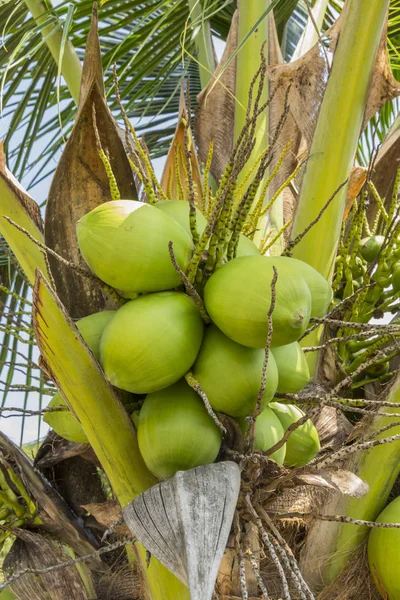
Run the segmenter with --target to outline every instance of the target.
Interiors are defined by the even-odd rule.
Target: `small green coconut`
[[[400,262],[399,264],[398,262],[393,265],[392,269],[391,282],[393,289],[394,292],[397,293],[400,291]]]
[[[97,360],[100,360],[100,341],[104,330],[116,313],[114,310],[105,310],[85,317],[77,321],[76,325],[86,343],[89,347]]]
[[[265,407],[256,419],[255,446],[255,450],[260,450],[265,452],[274,446],[277,442],[281,440],[284,434],[284,430],[281,423],[275,414],[269,407]],[[270,456],[273,460],[282,465],[284,462],[286,451],[286,443],[282,447]],[[237,419],[244,436],[249,424],[243,416]]]
[[[365,371],[367,375],[373,377],[377,377],[382,376],[389,372],[389,368],[390,368],[389,362],[384,362],[386,363],[376,363],[369,366]]]
[[[296,393],[306,386],[310,379],[310,374],[308,364],[304,353],[301,347],[296,341],[291,344],[270,349],[275,359],[279,375],[279,381],[277,391],[281,393]]]
[[[243,234],[239,235],[239,240],[236,253],[236,257],[242,257],[249,256],[260,255],[260,252],[258,248],[254,243],[254,242],[247,237]]]
[[[192,370],[193,374],[204,390],[214,410],[225,413],[233,417],[250,415],[254,410],[261,385],[264,350],[249,348],[236,343],[222,333],[214,324],[206,329],[200,351]],[[278,383],[278,372],[273,355],[270,353],[267,367],[266,390],[264,395],[263,404],[267,404],[274,397]]]
[[[384,236],[378,235],[374,235],[365,238],[361,240],[360,245],[359,251],[362,257],[366,262],[370,263],[375,261],[384,242]]]
[[[189,204],[187,201],[177,200],[165,200],[157,202],[155,206],[167,214],[178,223],[191,237]],[[260,253],[256,245],[247,237],[241,234],[239,240],[237,251],[237,256],[246,256],[255,255]],[[199,236],[202,234],[207,225],[207,220],[200,210],[196,208],[196,229]]]
[[[399,565],[400,529],[392,528],[371,528],[368,541],[368,558],[370,570],[378,590],[382,597],[388,600],[398,600],[400,597],[400,574]],[[385,507],[376,520],[379,523],[400,523],[400,497],[397,497]]]
[[[179,286],[182,282],[171,261],[168,245],[172,240],[174,253],[180,268],[185,269],[192,255],[193,247],[191,238],[177,223],[166,214],[153,206],[132,200],[119,200],[103,203],[80,219],[77,224],[77,239],[82,256],[91,269],[102,281],[127,294],[167,290]]]
[[[213,463],[218,455],[221,443],[221,432],[208,414],[200,397],[182,380],[177,383],[161,391],[147,395],[140,412],[137,428],[139,449],[148,468],[158,479],[167,479],[174,476],[178,470],[187,470],[202,465]]]
[[[44,422],[48,424],[58,435],[67,440],[78,443],[88,443],[88,440],[79,422],[70,410],[61,410],[63,411],[46,412],[43,418]],[[68,407],[65,401],[59,393],[56,393],[47,406],[51,408],[58,407]]]
[[[127,303],[119,309],[104,331],[100,346],[101,363],[107,378],[114,386],[130,392],[139,394],[154,392],[175,383],[191,368],[199,351],[203,335],[203,324],[199,311],[193,302],[187,295],[177,292],[161,292],[142,296]]]
[[[311,294],[311,310],[310,317],[321,318],[325,316],[333,297],[332,289],[328,281],[317,271],[313,267],[301,260],[290,258],[292,268],[296,270],[298,274],[302,276],[310,290]],[[276,268],[279,270],[281,263],[287,263],[288,258],[284,257],[275,257],[274,259]]]
[[[157,202],[155,206],[166,214],[176,222],[191,236],[190,219],[189,221],[190,209],[189,201],[181,200],[165,200]],[[196,228],[199,236],[202,234],[207,224],[207,220],[200,210],[196,208]]]
[[[271,282],[274,274],[273,267],[277,265],[278,277],[276,285],[276,302],[272,317],[273,327],[272,346],[280,346],[294,342],[305,332],[309,321],[311,309],[311,293],[303,277],[298,272],[296,261],[292,262],[293,259],[280,257],[248,256],[234,259],[215,271],[205,286],[204,299],[207,311],[214,322],[228,337],[240,344],[254,348],[263,348],[266,344],[268,329],[267,317],[271,302]]]
[[[287,440],[286,447],[285,465],[293,467],[303,466],[312,460],[318,453],[320,449],[320,443],[318,433],[310,419],[306,423],[292,432]],[[294,405],[275,402],[271,402],[269,406],[274,412],[280,421],[285,431],[287,430],[289,426],[302,418],[305,414],[301,409]]]

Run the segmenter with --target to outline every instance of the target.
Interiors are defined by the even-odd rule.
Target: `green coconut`
[[[391,285],[392,283],[393,291],[397,294],[400,290],[400,263],[395,263],[392,268]]]
[[[166,479],[171,477],[179,470],[187,470],[202,465],[213,463],[218,455],[221,443],[221,432],[208,414],[200,397],[187,384],[182,380],[163,390],[147,395],[140,412],[137,428],[139,449],[146,464],[150,471],[160,479]]]
[[[85,317],[77,321],[76,325],[86,343],[89,347],[96,358],[96,359],[100,360],[100,341],[104,330],[116,313],[114,310],[105,310]]]
[[[100,346],[101,362],[107,378],[114,386],[138,394],[157,391],[176,382],[191,368],[199,351],[203,334],[203,324],[199,311],[193,302],[187,295],[177,292],[160,292],[142,296],[125,304],[120,308],[103,333]]]
[[[103,203],[80,219],[77,224],[77,239],[82,256],[91,269],[102,281],[127,294],[167,290],[179,286],[182,282],[171,261],[168,245],[172,240],[175,257],[180,267],[185,270],[191,257],[193,248],[191,238],[176,222],[163,212],[148,204],[131,200],[119,200]]]
[[[304,279],[311,292],[311,312],[310,316],[316,318],[321,318],[325,316],[333,297],[332,289],[329,283],[320,273],[307,263],[297,259],[291,258],[291,264],[294,269],[297,269],[299,275],[301,275]],[[276,266],[279,270],[280,261],[287,260],[287,257],[277,257],[275,260]]]
[[[248,348],[233,341],[222,333],[214,324],[206,329],[200,351],[192,370],[193,374],[204,390],[214,410],[225,413],[233,417],[250,415],[254,409],[261,384],[264,355],[264,349]],[[274,397],[278,383],[278,372],[274,358],[270,352],[267,369],[266,388],[262,404],[266,404]]]
[[[260,255],[260,252],[257,246],[249,238],[242,234],[240,234],[236,253],[236,257],[252,256],[256,255]]]
[[[191,237],[189,204],[187,201],[177,200],[164,200],[157,203],[156,207],[160,209],[181,225],[181,226]],[[255,244],[248,238],[241,233],[239,240],[237,251],[237,256],[246,256],[260,254],[259,250]],[[200,210],[196,208],[196,229],[199,236],[203,233],[207,225],[207,220]]]
[[[276,287],[276,302],[272,317],[273,328],[272,346],[279,346],[295,342],[305,331],[309,321],[311,309],[311,293],[306,283],[291,258],[256,256],[248,256],[234,259],[215,271],[205,286],[204,299],[207,311],[214,322],[226,335],[238,343],[253,348],[263,348],[266,344],[268,329],[267,317],[271,302],[271,282],[274,274],[273,267],[277,264],[278,276]]]
[[[306,386],[310,379],[310,374],[308,364],[304,353],[301,347],[296,341],[291,344],[270,349],[275,359],[279,375],[279,381],[277,391],[281,393],[296,393]]]
[[[273,411],[269,407],[265,407],[256,419],[255,446],[255,450],[260,450],[265,452],[281,440],[284,434],[284,430],[281,423]],[[270,456],[273,460],[282,465],[284,462],[286,451],[286,443],[282,447]],[[244,417],[240,417],[236,419],[238,421],[243,434],[244,436],[248,427],[248,423]]]
[[[320,449],[320,443],[318,433],[310,419],[306,423],[292,432],[287,440],[286,447],[285,465],[293,467],[303,466],[312,460],[318,453]],[[301,409],[294,405],[275,402],[271,402],[269,406],[274,412],[280,421],[285,431],[287,430],[289,426],[302,418],[305,414]]]
[[[384,241],[385,240],[384,236],[378,235],[374,235],[365,238],[361,240],[360,245],[359,251],[362,257],[366,262],[370,263],[374,261],[377,257]]]
[[[88,440],[79,422],[70,410],[61,410],[63,411],[46,412],[44,415],[43,420],[61,437],[72,442],[81,443],[88,443]],[[65,401],[59,393],[56,393],[47,406],[51,408],[58,407],[68,407]]]
[[[371,528],[368,541],[368,559],[371,572],[377,588],[382,597],[388,600],[398,600],[400,597],[400,571],[398,567],[400,542],[400,529],[392,528]],[[376,520],[379,523],[400,523],[400,497],[397,497],[385,507]]]

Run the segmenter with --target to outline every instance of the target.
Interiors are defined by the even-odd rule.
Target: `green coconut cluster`
[[[172,477],[176,471],[214,462],[220,452],[221,432],[205,407],[202,399],[186,381],[197,382],[205,393],[213,410],[239,420],[244,432],[247,426],[246,418],[254,413],[260,391],[268,332],[268,313],[272,298],[271,284],[275,268],[278,274],[275,290],[275,308],[272,314],[273,330],[260,413],[256,423],[256,448],[265,452],[279,441],[288,427],[304,415],[297,407],[273,402],[276,392],[297,393],[309,382],[310,376],[306,359],[298,340],[306,330],[311,317],[325,316],[332,297],[331,288],[325,279],[307,264],[289,257],[262,257],[254,243],[242,234],[239,238],[234,259],[220,261],[205,285],[194,283],[212,322],[205,323],[197,303],[184,290],[179,270],[188,273],[195,250],[189,204],[183,201],[161,201],[154,205],[128,200],[117,200],[100,205],[77,222],[77,239],[82,256],[92,271],[127,300],[118,311],[107,311],[87,317],[76,323],[81,335],[103,368],[106,378],[115,387],[143,397],[140,412],[134,416],[140,451],[149,469],[160,479]],[[309,421],[290,435],[287,443],[271,457],[280,464],[301,465],[309,461],[319,450],[318,433]],[[47,413],[46,420],[61,436],[76,442],[85,441],[84,433],[73,415],[65,411]],[[200,237],[207,225],[205,217],[196,209],[195,226]],[[51,406],[63,405],[63,398],[57,394]],[[171,259],[171,241],[175,265]]]

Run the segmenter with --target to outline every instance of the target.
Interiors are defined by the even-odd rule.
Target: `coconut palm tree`
[[[398,433],[395,421],[399,382],[392,368],[378,370],[397,358],[397,324],[376,326],[371,319],[397,309],[398,291],[394,281],[399,181],[396,171],[396,152],[399,145],[397,28],[400,6],[397,0],[366,4],[360,0],[301,2],[232,2],[200,1],[102,2],[98,44],[96,16],[88,33],[92,2],[54,6],[40,0],[5,2],[0,8],[7,52],[3,54],[3,104],[12,117],[6,144],[7,159],[15,175],[32,185],[52,169],[63,134],[67,140],[54,175],[46,209],[44,234],[39,207],[12,179],[2,156],[0,174],[3,219],[0,229],[12,258],[4,257],[3,363],[8,365],[6,390],[22,365],[17,343],[27,341],[31,351],[23,365],[27,408],[30,390],[51,394],[59,388],[82,427],[89,444],[69,443],[51,434],[36,455],[37,469],[4,435],[0,438],[6,543],[14,532],[17,537],[5,561],[8,573],[25,568],[40,568],[40,579],[17,579],[10,586],[18,597],[60,592],[60,598],[190,598],[186,587],[154,557],[150,559],[140,544],[133,547],[127,529],[108,532],[115,544],[104,546],[98,536],[120,518],[120,510],[157,483],[140,454],[131,418],[133,400],[111,389],[72,321],[122,302],[113,289],[103,287],[84,270],[75,238],[76,219],[111,198],[141,198],[150,203],[171,195],[201,208],[210,221],[211,247],[228,214],[232,224],[226,258],[234,256],[235,235],[242,231],[267,255],[287,254],[308,263],[331,282],[339,300],[325,320],[315,321],[304,341],[315,382],[305,396],[294,399],[307,404],[323,441],[333,449],[332,457],[322,454],[310,468],[277,470],[272,461],[255,476],[232,435],[226,435],[221,459],[240,458],[243,485],[252,483],[252,495],[242,493],[216,584],[218,598],[259,597],[312,598],[322,586],[328,599],[352,576],[356,597],[363,597],[367,581],[354,576],[361,563],[359,548],[369,530],[353,521],[362,519],[370,527],[384,506],[398,474]],[[363,256],[361,238],[380,233],[385,242],[370,264]],[[134,132],[124,120],[127,135],[122,135],[106,105],[116,114],[140,120]],[[169,153],[161,182],[156,181],[149,158]],[[222,60],[217,64],[211,34],[227,42]],[[295,540],[299,533],[292,521],[282,526],[280,519],[300,518],[302,546],[301,556]],[[378,388],[382,393],[378,413],[372,420],[369,402]],[[46,567],[68,560],[71,568],[46,575]],[[110,568],[99,556],[123,547]],[[27,321],[30,285],[33,289],[33,325]],[[41,352],[40,373],[33,358],[35,343]],[[115,62],[118,82],[115,93],[110,66]],[[22,132],[22,143],[11,145],[15,132]],[[38,140],[46,140],[39,156],[34,155]],[[320,514],[311,524],[305,520],[308,514]],[[191,230],[199,250],[201,246],[192,223]],[[89,559],[75,564],[72,559],[89,555]],[[185,95],[180,84],[190,76]],[[146,147],[135,134],[145,133]],[[236,429],[229,418],[224,429]]]

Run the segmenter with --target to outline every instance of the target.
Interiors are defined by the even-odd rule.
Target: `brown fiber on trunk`
[[[75,566],[59,569],[46,574],[38,575],[28,574],[9,586],[20,600],[71,600],[85,600],[89,598]],[[25,530],[14,530],[17,537],[3,564],[4,571],[7,577],[23,569],[44,569],[66,561],[70,558],[62,550],[61,546],[46,535]]]

